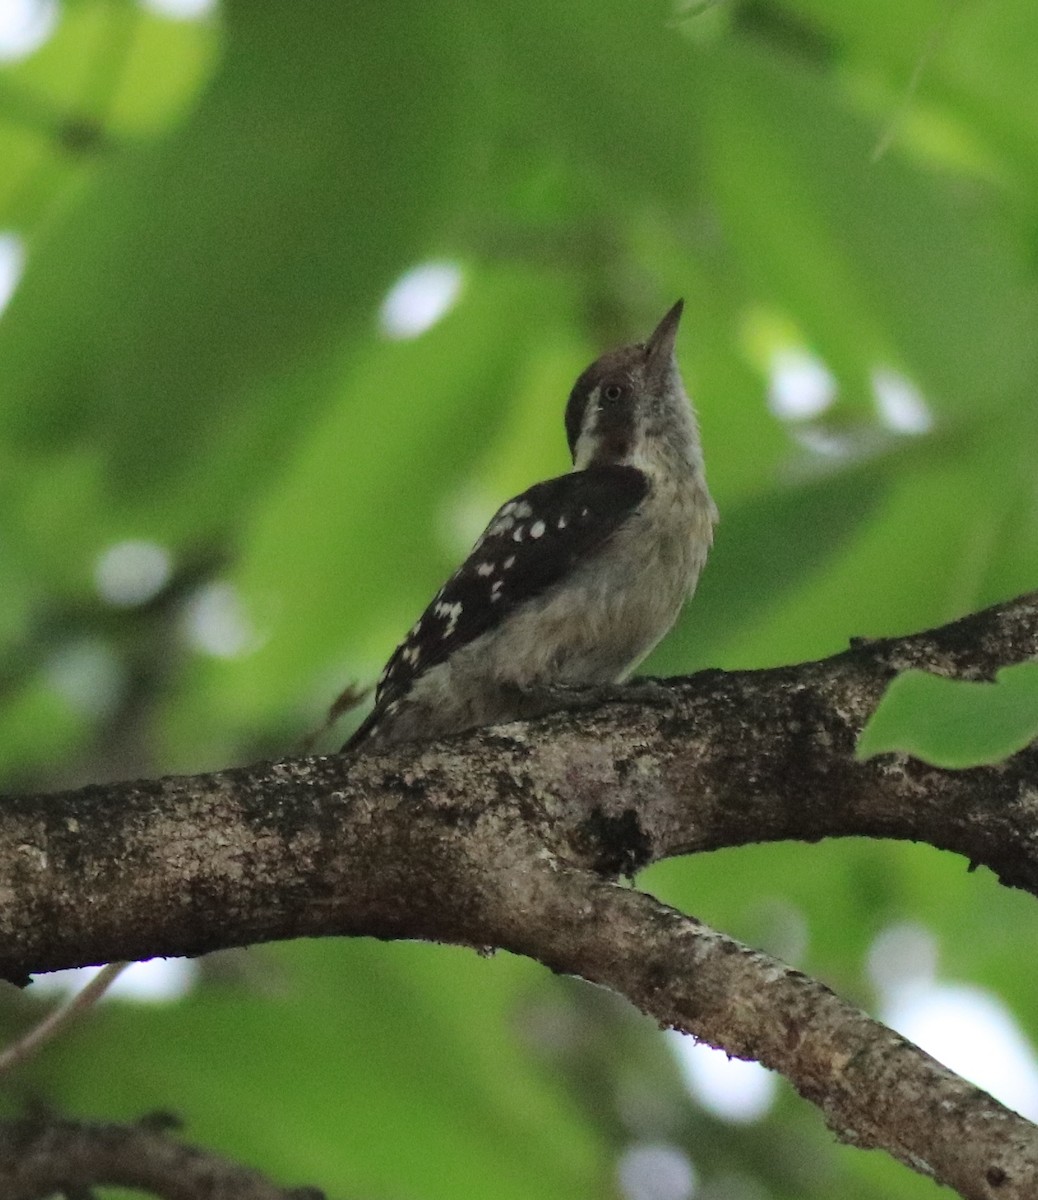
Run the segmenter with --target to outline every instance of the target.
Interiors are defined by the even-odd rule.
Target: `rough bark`
[[[18,982],[30,972],[111,960],[186,954],[277,938],[340,934],[422,938],[512,949],[560,970],[610,985],[657,1019],[784,1072],[844,1139],[881,1147],[970,1197],[1013,1198],[1038,1195],[1038,1130],[804,976],[608,879],[669,856],[751,842],[856,835],[920,840],[988,866],[1006,883],[1038,894],[1038,748],[998,765],[953,774],[896,755],[858,764],[851,753],[858,733],[893,674],[912,665],[972,680],[990,678],[999,667],[1038,655],[1038,593],[927,633],[863,644],[823,661],[769,671],[702,674],[668,682],[665,699],[609,702],[596,710],[485,730],[444,742],[358,758],[300,759],[193,777],[134,782],[43,797],[11,798],[0,807],[0,974]]]
[[[45,1200],[58,1194],[69,1197],[89,1195],[92,1186],[107,1185],[140,1189],[163,1200],[323,1200],[323,1194],[315,1189],[281,1189],[258,1173],[204,1150],[181,1143],[168,1135],[160,1122],[135,1124],[93,1123],[38,1117],[0,1123],[0,1195],[6,1200]]]

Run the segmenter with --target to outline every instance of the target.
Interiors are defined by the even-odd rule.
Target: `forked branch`
[[[892,675],[910,665],[974,680],[991,678],[999,667],[1038,656],[1038,593],[923,634],[862,644],[826,660],[763,672],[710,672],[667,682],[665,702],[645,700],[644,689],[590,712],[569,712],[380,755],[300,759],[204,775],[88,788],[59,795],[11,798],[0,805],[0,974],[20,982],[31,972],[116,960],[176,955],[303,935],[406,937],[510,948],[556,969],[610,985],[662,1022],[783,1071],[846,1140],[879,1147],[977,1200],[1023,1200],[1038,1194],[1038,1131],[809,979],[609,880],[670,856],[761,841],[871,835],[924,841],[990,867],[1004,882],[1038,894],[1038,750],[1032,747],[1000,765],[953,774],[893,755],[863,764],[853,759],[854,740]]]

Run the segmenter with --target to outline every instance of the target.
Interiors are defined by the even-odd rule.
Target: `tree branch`
[[[974,1198],[1033,1196],[1038,1178],[1038,1131],[811,981],[602,877],[630,873],[667,856],[758,841],[861,835],[922,840],[989,866],[1005,882],[1038,893],[1038,751],[1034,747],[995,767],[948,773],[896,755],[858,764],[851,753],[858,733],[894,673],[911,666],[971,679],[991,678],[999,667],[1038,655],[1038,593],[924,634],[863,644],[820,662],[760,672],[709,672],[669,682],[667,703],[612,702],[591,713],[565,713],[380,755],[286,761],[201,776],[121,784],[44,797],[12,798],[0,806],[0,974],[22,981],[29,972],[110,960],[193,953],[276,938],[338,934],[422,938],[515,949],[560,970],[611,985],[656,1018],[783,1071],[846,1139],[879,1146]]]
[[[315,1189],[282,1189],[260,1174],[209,1152],[180,1143],[149,1121],[128,1125],[91,1123],[36,1116],[20,1120],[0,1121],[0,1194],[7,1200],[45,1200],[59,1192],[70,1194],[99,1184],[139,1188],[165,1200],[322,1200],[322,1193]]]
[[[818,982],[638,892],[602,881],[591,884],[585,873],[557,867],[553,881],[542,880],[539,894],[543,924],[532,937],[519,928],[511,949],[530,954],[551,967],[611,987],[661,1023],[691,1033],[734,1056],[756,1060],[788,1077],[800,1094],[818,1106],[838,1138],[864,1148],[882,1148],[909,1167],[951,1187],[972,1200],[1033,1198],[1038,1180],[1038,1128],[947,1069],[911,1043],[842,1000]]]

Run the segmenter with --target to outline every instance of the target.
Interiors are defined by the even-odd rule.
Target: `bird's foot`
[[[663,681],[650,677],[643,677],[623,684],[566,684],[536,685],[517,689],[516,709],[520,719],[530,719],[558,711],[584,711],[616,703],[643,704],[672,709],[679,703],[676,692]]]

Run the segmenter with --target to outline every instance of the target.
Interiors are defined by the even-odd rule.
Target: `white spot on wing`
[[[494,564],[490,562],[482,562],[477,567],[477,574],[483,578],[492,574],[494,570]]]
[[[544,521],[538,520],[530,527],[530,534],[531,538],[536,539],[540,538],[544,534],[546,527]]]
[[[441,636],[446,639],[452,636],[456,629],[458,621],[463,610],[463,606],[460,601],[451,603],[440,601],[434,606],[434,613],[439,617],[447,619],[447,625]]]

